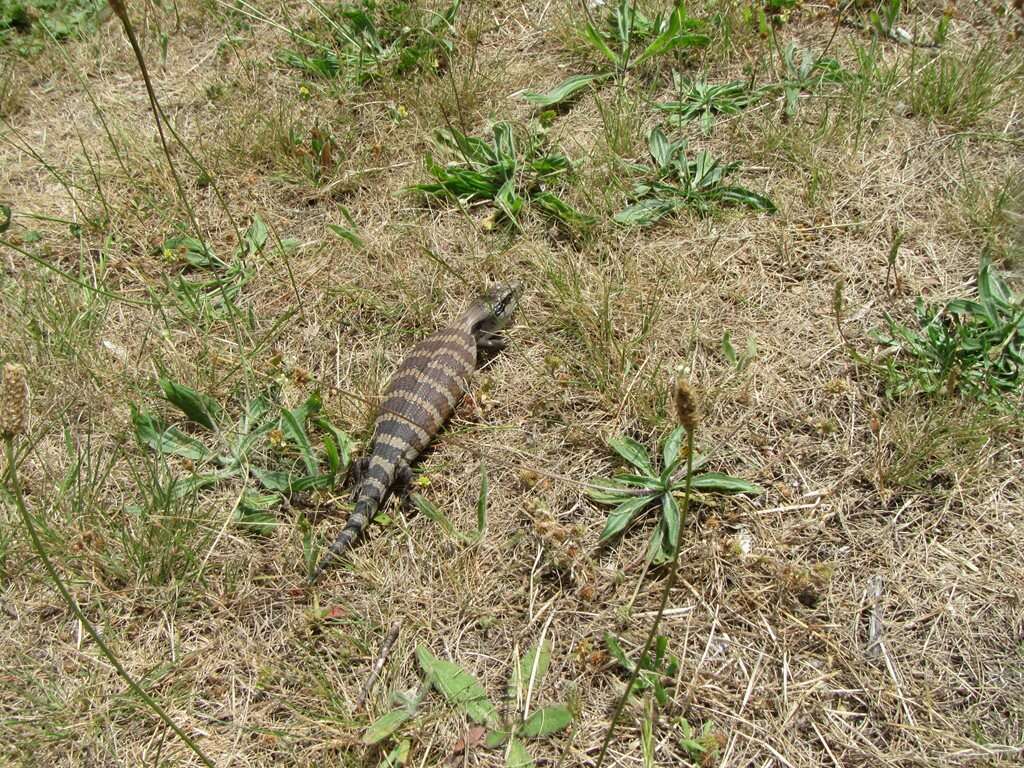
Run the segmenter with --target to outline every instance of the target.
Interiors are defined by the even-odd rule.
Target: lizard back
[[[424,450],[453,412],[467,386],[467,381],[476,364],[476,341],[470,333],[456,328],[446,328],[432,335],[414,347],[395,372],[387,389],[375,425],[373,440],[374,450],[380,444],[389,444],[401,450],[400,456],[409,462]]]

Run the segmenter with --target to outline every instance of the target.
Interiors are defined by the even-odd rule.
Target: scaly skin
[[[316,568],[310,582],[315,582],[333,562],[337,560],[364,531],[379,509],[394,491],[404,492],[411,476],[410,465],[426,448],[451,415],[467,389],[469,377],[477,365],[480,351],[501,349],[502,343],[499,333],[509,320],[518,302],[521,286],[516,283],[499,286],[477,302],[450,326],[435,333],[415,346],[396,371],[387,389],[375,425],[368,458],[359,465],[354,509],[345,526]]]

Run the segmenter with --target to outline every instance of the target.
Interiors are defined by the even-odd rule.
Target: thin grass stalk
[[[86,616],[64,583],[50,559],[34,525],[32,518],[25,505],[18,478],[14,450],[14,437],[6,434],[3,438],[7,467],[7,484],[14,497],[15,503],[30,538],[32,548],[43,563],[48,574],[63,599],[102,653],[129,687],[182,741],[199,759],[207,768],[215,768],[215,765],[192,738],[180,728],[161,706],[129,675],[117,657],[108,647],[96,629]]]
[[[683,502],[673,555],[669,565],[670,571],[661,595],[659,607],[650,629],[643,649],[630,676],[626,689],[618,703],[605,735],[596,763],[596,768],[601,768],[605,760],[607,752],[614,734],[615,727],[629,698],[641,670],[641,662],[652,650],[662,618],[666,609],[669,596],[677,581],[678,561],[681,547],[682,535],[686,523],[691,492],[693,455],[694,451],[694,427],[691,423],[687,428],[687,471]]]
[[[176,166],[173,161],[164,131],[165,123],[178,143],[190,157],[201,169],[205,170],[173,129],[157,99],[145,59],[123,0],[108,0],[109,5],[121,23],[139,66],[155,121],[162,149],[168,163],[180,199],[187,212],[193,232],[205,245],[195,212],[189,201]],[[245,372],[248,378],[252,375],[242,338],[241,330],[238,322],[237,309],[225,289],[223,280],[218,280],[218,288],[225,305],[235,337],[239,355],[245,364]],[[214,190],[222,207],[235,229],[238,243],[242,243],[242,235],[225,202],[214,185]]]

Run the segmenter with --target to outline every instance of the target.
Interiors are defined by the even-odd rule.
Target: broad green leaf
[[[648,145],[651,156],[655,161],[658,168],[664,168],[668,166],[672,158],[672,146],[660,128],[656,127],[650,131],[648,139]]]
[[[638,513],[653,502],[656,497],[648,496],[637,496],[621,503],[610,515],[599,539],[600,544],[622,533],[629,525]]]
[[[362,736],[362,743],[367,744],[376,744],[390,736],[413,716],[413,712],[406,708],[400,708],[391,711],[381,716],[370,725]]]
[[[657,476],[651,465],[649,454],[646,449],[636,441],[626,436],[620,436],[610,439],[608,445],[627,461],[639,470],[649,476]]]
[[[318,473],[318,464],[307,434],[304,427],[296,418],[293,411],[282,411],[281,425],[282,430],[289,440],[298,447],[308,472],[312,475]]]
[[[585,491],[588,497],[598,503],[615,505],[635,497],[631,489],[618,481],[611,478],[598,477],[593,479]]]
[[[305,426],[307,419],[312,415],[318,412],[321,406],[321,401],[318,393],[313,393],[300,407],[290,410],[283,410],[281,414],[281,428],[286,438],[298,447],[309,475],[314,476],[319,474],[319,464],[310,442]]]
[[[678,201],[655,198],[645,198],[629,206],[613,216],[613,221],[621,225],[642,227],[652,225],[679,207],[681,203]]]
[[[711,491],[759,495],[764,492],[761,487],[748,481],[725,474],[716,472],[706,472],[692,477],[691,486],[694,490],[703,491]],[[677,490],[685,488],[685,482],[680,482],[673,487]]]
[[[176,479],[172,482],[171,491],[174,498],[183,498],[204,488],[210,487],[221,481],[235,476],[236,472],[232,470],[219,470],[212,473],[195,474],[190,476]]]
[[[347,434],[336,427],[327,419],[323,417],[317,417],[313,421],[320,429],[330,434],[333,438],[334,443],[337,447],[341,465],[341,469],[347,469],[351,460],[351,456],[354,446],[354,442]]]
[[[593,224],[596,220],[593,216],[586,214],[571,206],[554,193],[548,192],[542,192],[532,197],[532,203],[536,205],[547,214],[567,224],[579,224],[584,225]]]
[[[744,205],[754,210],[770,212],[775,212],[777,209],[774,203],[768,198],[741,187],[723,187],[718,190],[720,199]]]
[[[670,433],[663,446],[663,479],[667,481],[680,457],[680,449],[685,437],[685,429],[679,425]]]
[[[646,557],[649,562],[657,565],[661,565],[671,560],[674,543],[670,536],[666,519],[661,517],[650,540]]]
[[[293,490],[292,485],[292,479],[289,473],[281,471],[267,470],[257,467],[251,467],[250,471],[256,478],[261,485],[270,490],[285,492],[290,492]]]
[[[515,178],[510,176],[504,183],[498,191],[494,198],[495,202],[505,215],[511,220],[515,220],[522,209],[524,202],[524,198],[515,191]]]
[[[584,28],[581,33],[585,40],[591,43],[597,50],[611,61],[617,66],[622,62],[620,56],[609,48],[601,34],[596,30],[592,24],[588,23]]]
[[[328,435],[323,437],[325,455],[327,459],[330,472],[332,475],[336,475],[341,471],[342,467],[341,461],[337,447],[333,439]]]
[[[554,705],[543,708],[532,713],[519,730],[518,734],[526,738],[541,738],[562,730],[572,722],[572,712],[563,705]]]
[[[710,41],[710,37],[706,35],[697,33],[682,33],[683,28],[696,26],[693,22],[685,18],[684,6],[680,4],[675,7],[662,31],[646,48],[636,61],[637,64],[675,48],[685,46],[698,46],[707,45]]]
[[[484,743],[485,749],[494,749],[505,744],[511,735],[511,733],[507,730],[497,729],[499,730],[491,730],[487,732]]]
[[[0,204],[0,235],[9,229],[12,219],[12,211],[9,206]]]
[[[538,108],[551,107],[559,105],[592,83],[598,82],[609,77],[608,73],[572,75],[561,83],[545,93],[528,92],[521,97]]]
[[[507,768],[535,768],[535,763],[522,742],[517,739],[512,739],[506,757],[506,764]]]
[[[243,237],[243,243],[242,256],[252,256],[257,254],[263,250],[268,238],[268,231],[266,225],[258,215],[254,215],[251,223]]]
[[[550,664],[551,652],[551,641],[546,639],[541,645],[531,647],[515,666],[507,686],[508,696],[512,701],[520,701],[525,700],[532,679],[533,690],[538,690]]]
[[[162,251],[182,256],[191,265],[199,268],[216,269],[222,268],[227,266],[222,260],[215,256],[209,246],[198,239],[186,236],[169,237],[162,245]]]
[[[737,363],[737,355],[731,341],[731,334],[729,330],[726,330],[723,334],[721,345],[723,353],[729,363],[735,366]]]
[[[262,535],[271,535],[276,527],[280,524],[277,518],[269,511],[281,503],[282,497],[277,494],[262,494],[248,488],[243,491],[234,514],[234,519],[237,525],[245,531]]]
[[[404,739],[379,763],[378,768],[395,768],[398,766],[406,765],[410,756],[411,743],[409,739]]]
[[[215,428],[215,420],[220,417],[221,409],[219,405],[214,399],[191,388],[164,378],[159,378],[159,384],[164,393],[166,399],[182,411],[188,419],[211,430]]]
[[[426,647],[419,645],[416,650],[419,663],[435,688],[441,692],[449,702],[463,710],[472,720],[483,725],[494,726],[498,721],[498,714],[483,688],[475,678],[454,663],[434,657]]]
[[[419,494],[410,494],[410,500],[423,515],[440,526],[450,536],[457,537],[457,533],[449,518],[439,508],[426,498]]]
[[[131,408],[132,420],[138,440],[159,453],[166,455],[175,455],[198,462],[203,461],[211,457],[211,452],[199,441],[185,434],[173,427],[164,429],[162,424],[152,415],[138,411],[133,405]]]
[[[659,565],[671,560],[675,552],[680,528],[680,514],[677,502],[672,494],[666,493],[661,497],[662,507],[662,517],[654,534],[649,552],[649,556],[652,562]]]
[[[297,492],[305,491],[320,488],[328,488],[334,485],[335,479],[333,475],[329,474],[315,474],[291,479],[291,490]]]
[[[334,234],[346,240],[356,248],[364,248],[364,242],[355,231],[347,227],[340,225],[328,223],[327,226]]]

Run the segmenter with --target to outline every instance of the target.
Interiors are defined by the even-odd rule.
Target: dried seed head
[[[677,418],[679,422],[689,433],[696,428],[699,417],[699,408],[696,395],[684,378],[679,377],[675,380],[673,396],[675,401]]]
[[[0,434],[6,439],[10,439],[25,432],[27,420],[28,394],[28,385],[24,367],[14,363],[6,363],[3,368],[3,394],[0,403]]]
[[[845,280],[841,277],[835,284],[833,292],[832,305],[833,315],[837,322],[841,322],[843,315],[844,303],[844,299],[843,295],[845,286]]]

